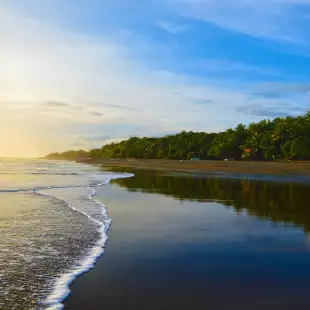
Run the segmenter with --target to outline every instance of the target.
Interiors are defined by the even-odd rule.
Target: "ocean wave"
[[[88,196],[89,200],[100,206],[102,222],[83,211],[77,209],[71,204],[67,200],[63,200],[49,194],[41,190],[34,192],[39,195],[51,197],[61,200],[70,208],[74,211],[86,216],[89,220],[97,224],[100,235],[99,239],[84,258],[79,261],[73,268],[66,273],[60,276],[55,282],[53,291],[45,300],[41,302],[47,309],[54,310],[63,309],[63,305],[62,302],[69,296],[71,292],[69,287],[75,279],[93,268],[98,258],[103,255],[105,246],[108,239],[108,234],[112,221],[108,216],[107,207],[99,201],[94,199],[96,192],[93,186],[86,186],[90,192]],[[132,177],[132,174],[117,174],[103,175],[97,174],[99,175],[90,175],[91,178],[95,178],[101,182],[94,186],[101,186],[110,183],[111,180],[115,179]]]
[[[108,238],[108,234],[112,221],[109,217],[106,206],[94,198],[96,194],[95,188],[101,186],[105,185],[116,179],[132,177],[132,174],[109,173],[105,172],[101,173],[90,166],[82,165],[74,168],[82,171],[73,171],[71,166],[62,171],[63,167],[58,168],[58,166],[50,170],[40,169],[36,171],[28,171],[34,167],[13,167],[13,168],[6,166],[4,170],[1,174],[15,175],[17,174],[21,175],[34,174],[45,175],[74,176],[73,179],[64,179],[70,183],[68,185],[42,184],[42,181],[53,182],[57,181],[60,183],[65,181],[61,179],[51,179],[51,181],[47,179],[40,179],[36,180],[39,184],[32,185],[25,183],[19,188],[16,184],[10,188],[0,188],[0,194],[11,193],[19,193],[49,197],[57,200],[63,205],[78,213],[83,216],[88,220],[95,224],[94,228],[98,233],[98,240],[92,240],[89,245],[89,249],[85,248],[87,254],[83,253],[83,258],[76,257],[77,262],[72,259],[71,267],[55,279],[50,282],[52,288],[47,291],[51,294],[45,294],[44,300],[39,301],[38,307],[43,307],[49,309],[63,309],[62,303],[70,293],[70,286],[75,279],[79,276],[93,268],[98,258],[104,253],[104,249]],[[85,197],[84,194],[81,201],[76,200],[71,194],[77,192],[79,196],[83,191],[83,187],[87,191]],[[76,176],[82,175],[82,178],[74,178]],[[96,204],[100,208],[93,208]]]
[[[26,188],[0,189],[0,193],[12,193],[23,192],[27,192],[36,193],[43,190],[54,189],[73,188],[84,187],[87,185],[71,185],[73,186],[67,185],[69,186],[49,186],[31,187]]]
[[[56,175],[77,175],[88,176],[88,178],[98,181],[93,184],[91,184],[90,187],[96,187],[108,184],[111,181],[117,179],[131,177],[135,175],[129,173],[125,173],[121,174],[122,173],[102,174],[93,174],[87,175],[86,173],[81,174],[75,173],[70,174],[62,173],[64,174],[56,173]],[[0,188],[0,193],[6,193],[27,192],[36,192],[44,190],[55,189],[87,187],[90,186],[87,184],[82,184],[80,185],[67,185],[37,186],[33,187],[15,188]],[[49,175],[55,175],[55,173],[51,174]],[[29,173],[32,174],[37,174],[35,173]],[[46,173],[42,173],[43,175]]]

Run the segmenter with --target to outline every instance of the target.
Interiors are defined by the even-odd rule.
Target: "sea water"
[[[111,222],[106,207],[95,199],[96,188],[107,184],[113,179],[132,176],[128,174],[101,172],[98,167],[70,162],[37,160],[0,159],[0,295],[0,308],[9,309],[61,309],[63,300],[70,294],[69,286],[75,278],[92,268],[97,258],[103,254],[106,243]]]

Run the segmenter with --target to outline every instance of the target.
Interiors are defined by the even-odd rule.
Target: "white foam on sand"
[[[41,303],[47,307],[47,309],[54,310],[63,309],[63,305],[62,302],[69,296],[71,292],[69,287],[75,279],[93,268],[99,257],[103,255],[105,246],[108,238],[108,234],[112,221],[108,216],[107,209],[105,205],[94,199],[96,192],[92,187],[86,187],[90,190],[89,199],[100,206],[103,220],[99,221],[93,218],[84,212],[75,209],[73,205],[70,205],[68,201],[63,201],[71,209],[84,215],[90,220],[98,224],[98,230],[100,234],[100,237],[92,248],[85,257],[76,264],[69,272],[62,275],[55,281],[53,292]],[[94,186],[101,186],[110,183],[111,180],[115,179],[132,177],[132,174],[101,174],[96,175],[92,175],[89,177],[97,179],[100,183]],[[46,193],[41,191],[36,194],[47,196],[50,196]]]

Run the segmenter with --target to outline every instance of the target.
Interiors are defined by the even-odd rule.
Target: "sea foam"
[[[98,230],[100,234],[100,238],[91,249],[84,258],[79,261],[73,268],[66,273],[62,275],[55,281],[52,293],[41,303],[47,307],[47,309],[54,310],[63,309],[63,305],[62,302],[69,296],[71,292],[69,287],[75,279],[93,268],[99,257],[103,255],[105,246],[108,239],[108,234],[112,221],[108,215],[107,208],[105,205],[94,199],[96,192],[94,188],[90,186],[88,186],[90,193],[87,197],[100,207],[103,220],[99,221],[88,214],[77,209],[66,200],[62,200],[66,205],[74,211],[79,212],[98,225]],[[99,175],[90,175],[90,178],[96,179],[101,182],[93,186],[102,186],[108,184],[112,180],[122,178],[128,178],[134,176],[131,174],[106,174],[102,175],[98,174]],[[59,199],[41,190],[35,193],[39,195],[50,196],[57,199]]]

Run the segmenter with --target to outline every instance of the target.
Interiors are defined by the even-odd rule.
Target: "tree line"
[[[89,156],[90,152],[82,150],[72,150],[61,153],[52,153],[45,156],[45,159],[60,160],[68,160],[73,161],[82,159],[89,158]]]
[[[108,158],[126,158],[149,159],[173,159],[184,160],[196,157],[209,160],[216,159],[226,159],[224,158],[239,160],[245,159],[252,160],[275,160],[279,159],[294,160],[310,160],[310,111],[306,115],[294,117],[290,116],[286,117],[279,117],[272,120],[264,120],[246,125],[240,124],[223,132],[216,133],[194,132],[183,131],[180,133],[159,138],[151,138],[145,137],[141,138],[135,137],[116,143],[108,144],[99,149],[94,149],[83,154],[82,151],[71,151],[64,153],[55,153],[60,157],[66,158],[70,153],[70,160],[75,156],[79,156],[88,157],[93,159]],[[49,154],[49,158],[53,158],[53,154]]]

